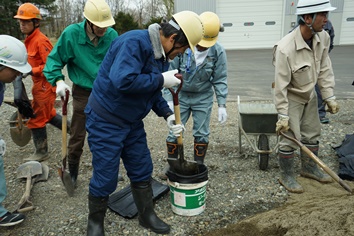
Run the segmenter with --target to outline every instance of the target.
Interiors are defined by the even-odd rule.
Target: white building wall
[[[220,33],[219,40],[226,49],[272,48],[274,44],[282,38],[296,22],[295,10],[298,0],[211,0],[175,0],[175,12],[186,10],[190,10],[199,14],[205,11],[212,11],[216,13],[225,27],[225,31]],[[343,45],[354,44],[354,0],[331,0],[332,5],[337,7],[338,9],[330,14],[330,18],[335,28],[335,45]]]
[[[354,1],[352,0],[345,0],[344,4],[344,8],[342,20],[342,23],[340,31],[340,45],[343,45],[354,44]]]
[[[282,1],[276,0],[269,0],[265,1],[255,0],[240,0],[236,1],[232,0],[219,0],[216,7],[218,16],[225,26],[225,32],[220,34],[219,40],[225,48],[230,49],[264,48],[270,48],[281,38],[282,26],[282,16],[283,6]]]

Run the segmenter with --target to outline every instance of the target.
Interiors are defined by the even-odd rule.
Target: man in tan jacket
[[[335,10],[337,8],[332,7],[329,0],[299,0],[296,11],[298,19],[299,26],[280,40],[274,47],[274,54],[273,63],[275,67],[275,83],[274,100],[279,116],[276,126],[277,134],[281,131],[293,136],[288,130],[291,129],[294,133],[296,138],[306,145],[316,156],[318,153],[319,145],[318,141],[321,133],[321,127],[317,110],[317,99],[315,89],[316,82],[318,84],[324,101],[328,107],[328,111],[333,114],[337,113],[339,108],[334,95],[334,77],[330,59],[328,55],[330,40],[330,36],[322,29],[328,20],[328,12]],[[299,146],[281,136],[279,150],[279,162],[281,173],[279,181],[288,191],[296,193],[302,193],[304,188],[296,181],[296,177],[294,171],[294,152]],[[325,183],[331,182],[331,178],[317,167],[316,163],[303,152],[301,150],[301,175],[305,177],[314,179],[320,182]]]

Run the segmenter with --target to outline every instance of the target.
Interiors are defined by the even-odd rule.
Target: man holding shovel
[[[86,128],[88,132],[88,141],[92,155],[93,175],[90,182],[89,191],[89,210],[87,235],[104,235],[104,219],[107,207],[109,195],[116,190],[120,159],[122,159],[131,183],[131,189],[134,201],[138,210],[139,225],[152,230],[154,233],[166,234],[170,233],[170,226],[161,220],[156,214],[153,208],[151,178],[153,166],[151,157],[147,142],[143,119],[152,110],[160,117],[164,117],[170,130],[176,135],[180,134],[184,128],[183,124],[175,125],[175,117],[161,93],[163,87],[170,88],[177,85],[181,82],[175,75],[179,70],[168,71],[169,61],[190,47],[193,48],[201,40],[203,33],[203,28],[200,18],[196,13],[189,11],[182,11],[174,15],[168,23],[154,24],[150,25],[147,30],[135,30],[127,32],[117,38],[112,44],[102,63],[96,79],[87,105],[85,109],[86,117]]]
[[[32,70],[31,66],[27,63],[27,52],[25,47],[23,43],[15,38],[5,35],[0,35],[0,105],[2,104],[4,96],[5,83],[10,83],[14,81],[16,77],[23,73],[28,73]],[[6,185],[6,181],[4,172],[3,155],[5,154],[6,146],[5,142],[0,136],[0,226],[12,226],[20,223],[24,220],[25,216],[19,213],[12,213],[5,209],[2,203],[6,197],[7,193]]]
[[[283,132],[290,136],[300,140],[310,150],[317,156],[319,148],[319,139],[321,132],[321,127],[319,117],[317,110],[317,101],[315,88],[316,82],[321,90],[323,99],[327,106],[330,113],[334,114],[338,112],[339,108],[334,95],[334,77],[330,59],[328,55],[330,44],[330,36],[322,29],[328,20],[328,12],[335,10],[337,8],[332,7],[329,0],[299,0],[296,11],[298,18],[299,27],[298,27],[284,37],[275,45],[273,63],[275,67],[275,80],[274,101],[279,115],[278,122],[276,124],[276,133]],[[296,177],[294,171],[294,151],[298,148],[297,144],[281,136],[279,144],[279,164],[281,173],[279,181],[289,192],[300,193],[304,191],[301,185],[296,181]],[[323,183],[328,183],[332,181],[331,177],[323,172],[309,156],[301,150],[301,176],[314,179]],[[287,130],[293,130],[294,135]]]
[[[65,91],[68,89],[73,98],[73,112],[71,120],[70,135],[68,146],[68,161],[71,178],[74,186],[76,186],[77,179],[79,171],[80,160],[83,150],[86,134],[84,109],[92,89],[93,82],[96,78],[97,72],[102,61],[111,43],[119,34],[110,27],[115,24],[108,4],[103,0],[87,0],[83,14],[85,19],[80,23],[70,25],[63,31],[51,53],[48,56],[46,65],[43,71],[47,79],[53,86],[57,85],[56,92],[58,96],[65,97]],[[66,64],[69,77],[73,84],[71,93],[71,88],[64,81],[64,77],[62,70]]]

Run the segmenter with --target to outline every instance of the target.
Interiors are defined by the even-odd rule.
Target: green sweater
[[[90,91],[102,61],[112,42],[119,34],[112,28],[108,28],[104,36],[99,38],[98,44],[96,48],[87,35],[85,29],[86,19],[80,23],[69,25],[62,33],[50,54],[48,56],[43,72],[49,82],[55,87],[58,80],[64,80],[64,76],[62,70],[66,64],[69,77],[72,83]]]

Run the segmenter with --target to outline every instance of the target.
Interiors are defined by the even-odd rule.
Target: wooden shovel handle
[[[346,190],[351,193],[352,193],[352,189],[334,172],[323,162],[310,150],[302,143],[298,140],[297,139],[285,134],[284,132],[280,131],[280,134],[285,137],[285,138],[290,140],[297,144],[301,149],[302,150],[313,160],[327,173],[337,182]],[[291,132],[294,134],[292,130]]]
[[[69,97],[69,90],[65,90],[65,97],[61,97],[62,103],[62,115],[63,113],[62,122],[62,160],[64,168],[65,170],[66,165],[67,147],[67,108]]]
[[[181,80],[181,82],[178,87],[177,90],[173,90],[172,88],[169,88],[170,93],[171,92],[173,99],[174,108],[175,120],[176,124],[182,124],[181,119],[180,112],[180,108],[178,96],[180,91],[182,87],[183,81],[182,74],[181,74],[178,73],[174,76]],[[183,144],[183,140],[182,133],[181,131],[180,136],[177,137],[177,144],[181,145]]]
[[[26,212],[34,209],[33,203],[30,200],[29,202],[30,192],[34,182],[34,180],[32,180],[31,174],[28,174],[26,181],[26,186],[25,191],[18,204],[18,206],[16,210],[18,212]],[[26,207],[23,207],[26,203],[30,205]]]

